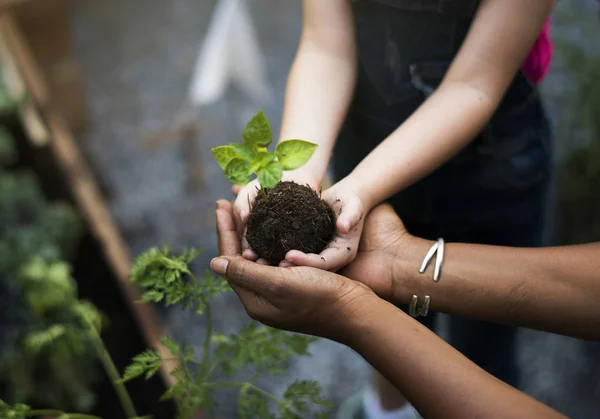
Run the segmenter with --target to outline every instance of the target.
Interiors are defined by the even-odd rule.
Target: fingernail
[[[228,261],[229,260],[217,257],[211,260],[210,265],[212,270],[217,273],[222,275],[226,274],[226,270],[228,265]]]
[[[350,222],[347,220],[346,220],[342,222],[342,227],[345,229],[343,230],[349,231],[350,227]]]

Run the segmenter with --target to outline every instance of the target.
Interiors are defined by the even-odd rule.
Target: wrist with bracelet
[[[441,276],[441,272],[444,256],[444,249],[445,243],[443,239],[439,238],[431,247],[427,253],[420,267],[419,272],[420,274],[424,274],[431,261],[435,255],[435,265],[433,277],[433,282],[438,282]],[[410,301],[409,308],[409,312],[410,316],[415,317],[421,316],[425,317],[428,313],[431,300],[431,295],[424,295],[422,306],[418,307],[419,297],[415,294],[413,294]]]

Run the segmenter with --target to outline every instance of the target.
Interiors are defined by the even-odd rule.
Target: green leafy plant
[[[67,413],[63,411],[54,409],[33,409],[27,405],[19,403],[11,406],[0,400],[0,418],[7,419],[23,419],[43,416],[54,417],[60,419],[101,419],[96,416],[78,413]]]
[[[252,174],[256,175],[262,188],[272,188],[280,181],[284,170],[294,170],[304,165],[310,159],[318,145],[306,141],[295,139],[285,141],[278,144],[274,152],[269,152],[267,148],[273,140],[273,135],[268,121],[263,111],[259,111],[247,124],[242,134],[243,142],[216,147],[211,149],[213,156],[224,172],[226,177],[234,184],[241,185],[247,184],[251,179]]]
[[[76,287],[67,262],[73,254],[82,232],[80,219],[71,207],[65,204],[49,202],[45,199],[32,173],[27,170],[14,168],[18,155],[14,139],[9,129],[0,124],[0,386],[3,390],[2,397],[9,402],[21,401],[35,404],[52,405],[83,411],[90,409],[95,399],[91,387],[96,380],[97,364],[92,346],[87,339],[87,327],[83,325],[81,315],[95,312],[93,306],[78,300]],[[4,123],[13,120],[18,102],[11,98],[0,76],[0,114]]]
[[[54,395],[51,400],[62,406],[72,405],[76,408],[87,410],[92,406],[95,398],[88,386],[88,382],[77,374],[93,374],[97,357],[108,376],[112,379],[115,391],[129,419],[137,416],[130,397],[119,379],[119,374],[100,336],[103,320],[103,316],[91,302],[77,299],[76,284],[70,274],[70,266],[63,261],[47,262],[37,256],[21,267],[18,279],[24,290],[25,299],[31,311],[37,316],[45,320],[45,326],[40,325],[26,333],[21,340],[21,354],[12,359],[14,365],[25,369],[26,374],[20,369],[14,390],[21,391],[29,386],[23,386],[23,378],[31,380],[30,386],[39,391],[40,387],[36,380],[35,370],[36,364],[48,363],[53,375],[53,379],[45,390]],[[63,414],[63,418],[90,417],[85,415]],[[24,393],[22,399],[32,398]],[[36,401],[40,401],[39,395],[35,394]],[[64,390],[60,385],[69,385]],[[79,378],[80,381],[66,381]]]
[[[36,405],[49,405],[71,410],[88,411],[93,407],[96,398],[92,390],[98,376],[98,359],[103,366],[108,376],[113,378],[115,390],[128,417],[136,417],[131,399],[118,379],[119,373],[99,336],[104,318],[92,303],[78,298],[77,285],[71,274],[71,267],[67,261],[73,256],[82,233],[81,220],[69,205],[45,200],[32,172],[23,169],[15,170],[12,166],[18,159],[17,147],[9,130],[0,125],[0,383],[5,401],[0,400],[0,418],[47,416],[76,419],[93,418],[89,415],[66,413],[60,410],[32,409],[24,404],[13,404],[18,401]],[[14,112],[17,101],[10,98],[0,76],[0,116],[10,118],[10,108]]]
[[[276,418],[273,410],[283,419],[311,417],[327,417],[331,404],[320,396],[321,389],[316,381],[298,381],[289,386],[281,399],[256,386],[255,382],[260,376],[282,373],[292,357],[309,355],[308,348],[316,339],[308,336],[289,333],[250,322],[237,334],[224,335],[213,330],[210,300],[230,290],[226,281],[213,275],[207,269],[200,279],[192,273],[190,265],[200,252],[196,250],[185,251],[181,256],[174,255],[167,249],[161,250],[154,248],[137,257],[130,278],[144,290],[141,302],[163,303],[167,306],[180,303],[184,309],[190,309],[205,316],[206,328],[203,349],[198,358],[192,348],[184,344],[180,344],[167,337],[160,339],[172,354],[172,358],[164,359],[157,349],[145,351],[135,357],[123,374],[123,382],[143,375],[147,379],[156,374],[163,363],[175,363],[171,373],[177,383],[163,395],[163,399],[174,399],[178,407],[178,418],[192,418],[199,410],[211,418],[215,413],[214,393],[220,389],[238,389],[238,410],[241,418]],[[233,380],[242,371],[252,370],[252,378],[245,380]],[[223,381],[216,377],[227,377]]]

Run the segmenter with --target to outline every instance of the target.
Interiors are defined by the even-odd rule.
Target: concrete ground
[[[144,150],[145,137],[169,124],[183,102],[201,38],[205,34],[215,0],[73,0],[72,22],[75,33],[77,52],[83,67],[91,114],[91,130],[80,140],[83,148],[110,192],[111,210],[135,254],[152,246],[167,244],[180,248],[187,245],[205,248],[199,267],[205,266],[216,253],[216,236],[214,230],[214,200],[230,196],[229,185],[208,151],[210,147],[238,138],[245,121],[259,108],[264,108],[277,132],[287,69],[291,62],[300,29],[300,1],[249,0],[262,45],[269,74],[268,79],[275,96],[267,103],[253,103],[234,89],[219,103],[206,109],[198,116],[196,139],[190,143],[178,141],[151,151]],[[554,335],[523,330],[519,334],[520,361],[525,373],[524,391],[573,418],[600,418],[600,346]],[[323,340],[312,347],[313,357],[294,362],[286,374],[262,383],[269,389],[280,392],[287,383],[298,378],[316,379],[324,386],[327,397],[337,403],[361,388],[368,379],[368,368],[356,354],[341,345]],[[165,324],[175,338],[199,345],[205,327],[197,317],[176,309],[163,311]],[[234,294],[219,299],[215,306],[215,328],[224,332],[235,330],[249,320]],[[219,418],[236,418],[233,396],[226,393]],[[196,186],[190,187],[186,161],[197,169],[192,177]],[[556,103],[549,105],[554,116],[559,113],[560,108]],[[595,2],[588,0],[578,2],[590,6]]]

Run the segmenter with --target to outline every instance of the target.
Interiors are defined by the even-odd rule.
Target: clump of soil
[[[252,209],[248,220],[246,237],[250,246],[260,257],[265,259],[272,265],[276,265],[285,258],[286,253],[290,250],[299,250],[305,253],[320,253],[333,238],[335,231],[335,217],[332,210],[317,194],[312,188],[291,182],[279,182],[274,188],[265,190],[265,196],[260,192]]]

